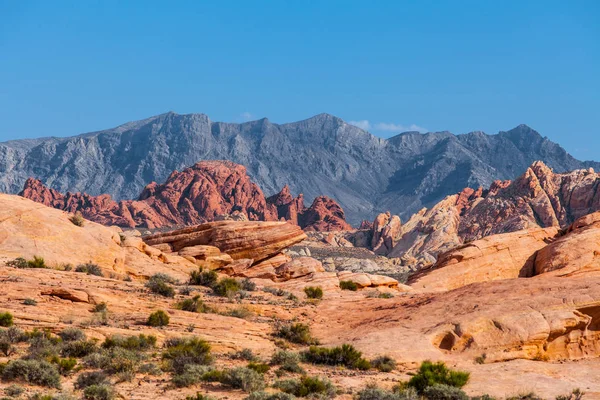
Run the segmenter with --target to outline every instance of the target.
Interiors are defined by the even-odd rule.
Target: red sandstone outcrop
[[[579,217],[600,210],[600,192],[595,189],[600,183],[600,175],[592,170],[580,170],[561,174],[555,173],[542,162],[535,162],[522,176],[513,181],[495,181],[487,191],[468,188],[456,195],[449,196],[430,209],[423,209],[403,224],[395,238],[395,247],[387,254],[391,257],[405,257],[418,259],[421,266],[433,263],[437,255],[464,243],[492,235],[528,229],[556,227],[564,230]]]
[[[343,230],[352,228],[345,221],[344,212],[335,201],[326,197],[318,197],[309,208],[305,208],[302,193],[294,199],[286,185],[279,194],[266,199],[260,188],[250,180],[243,166],[227,161],[202,161],[180,172],[174,171],[164,184],[151,183],[144,188],[138,200],[114,201],[109,195],[93,196],[83,193],[72,193],[62,194],[45,186],[38,180],[32,178],[28,179],[20,195],[45,205],[73,213],[80,212],[86,218],[105,225],[114,225],[131,228],[136,227],[158,228],[169,226],[185,226],[226,219],[260,221],[269,221],[286,220],[309,230]]]

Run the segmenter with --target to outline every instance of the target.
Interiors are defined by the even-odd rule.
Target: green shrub
[[[278,372],[280,376],[283,372],[298,373],[302,374],[305,372],[299,364],[300,357],[297,353],[281,350],[274,354],[271,360],[271,364],[280,365]]]
[[[102,302],[95,305],[92,311],[96,313],[107,312],[108,310],[107,304],[104,302]]]
[[[239,282],[232,278],[221,278],[217,283],[212,286],[213,292],[219,296],[228,297],[232,296],[241,290],[241,286]]]
[[[515,396],[507,397],[506,400],[545,400],[533,392],[528,393],[522,393],[518,394]]]
[[[424,389],[424,396],[429,400],[469,400],[469,398],[464,391],[457,387],[443,384],[435,384]]]
[[[232,355],[231,356],[232,359],[239,359],[249,361],[257,361],[258,357],[255,355],[251,349],[246,348],[239,351]]]
[[[2,378],[7,381],[21,380],[30,384],[55,388],[60,388],[60,374],[55,366],[45,361],[31,360],[24,360],[20,359],[9,362],[3,369]]]
[[[79,358],[84,357],[97,351],[99,351],[95,343],[91,341],[83,340],[77,340],[63,343],[62,347],[60,352],[63,357],[70,357]]]
[[[114,389],[108,384],[102,384],[98,385],[92,385],[85,388],[84,393],[84,399],[89,400],[111,400],[115,398]]]
[[[446,385],[461,388],[468,382],[470,374],[467,372],[450,370],[443,362],[433,363],[430,361],[424,361],[421,365],[417,374],[412,377],[408,383],[409,387],[413,387],[421,394],[423,394],[426,388],[438,384]]]
[[[251,292],[256,290],[256,284],[248,278],[244,278],[240,283],[241,289],[245,291]]]
[[[67,375],[74,369],[77,364],[77,360],[74,358],[65,358],[53,357],[50,361],[51,363],[56,365],[59,370],[59,373],[66,376]]]
[[[570,394],[566,395],[557,396],[555,400],[581,400],[585,394],[584,392],[583,392],[579,389],[574,389]]]
[[[351,281],[340,281],[339,287],[343,290],[356,291],[358,290],[358,286],[355,282]]]
[[[89,262],[88,263],[76,265],[75,272],[81,273],[85,273],[89,275],[92,275],[102,277],[104,276],[102,270],[99,265]]]
[[[193,364],[188,364],[181,373],[178,374],[173,377],[172,382],[176,387],[188,387],[200,383],[201,381],[210,382],[222,382],[224,375],[224,371],[219,370],[215,370],[208,366]]]
[[[242,319],[246,319],[250,318],[253,314],[249,309],[243,306],[241,306],[228,310],[224,315],[228,316]]]
[[[264,374],[269,371],[270,367],[269,365],[265,363],[255,362],[250,362],[247,366],[247,368],[251,369],[261,374]]]
[[[75,225],[79,227],[83,227],[85,222],[85,220],[82,215],[78,210],[74,215],[69,218],[70,221]]]
[[[217,400],[217,399],[213,397],[208,395],[205,395],[198,393],[197,392],[195,396],[188,396],[184,399],[187,400]]]
[[[30,298],[26,298],[25,300],[24,298],[23,304],[29,306],[37,306],[37,301],[34,299]]]
[[[321,287],[306,287],[305,286],[304,291],[306,295],[309,299],[322,299],[323,295],[323,291]]]
[[[6,263],[7,266],[21,269],[28,268],[49,268],[45,263],[44,258],[38,256],[34,256],[34,258],[30,260],[26,260],[25,258],[20,257]]]
[[[171,340],[166,343],[167,347],[162,356],[168,363],[170,368],[177,373],[183,373],[186,365],[194,364],[201,365],[208,365],[212,363],[213,359],[210,352],[211,348],[209,343],[197,337],[192,338]]]
[[[315,344],[316,340],[312,337],[309,326],[305,324],[299,323],[293,323],[295,324],[286,325],[282,326],[277,330],[276,335],[293,343],[302,344]]]
[[[147,326],[158,327],[166,326],[169,324],[170,320],[169,315],[165,312],[161,310],[158,310],[152,313],[151,313],[147,321]]]
[[[104,349],[97,353],[90,354],[84,361],[87,367],[101,369],[108,374],[112,375],[133,372],[135,372],[140,361],[144,359],[144,354],[136,351],[129,350],[119,347],[115,347],[110,349]]]
[[[193,271],[190,276],[189,285],[195,285],[206,286],[211,287],[216,284],[218,279],[218,275],[215,271],[209,270],[204,271],[202,267],[197,271]]]
[[[330,398],[334,397],[336,392],[335,386],[326,378],[304,376],[299,379],[295,379],[279,381],[274,384],[274,387],[278,388],[284,392],[299,397],[304,397],[317,395]]]
[[[208,311],[208,307],[204,304],[199,295],[197,295],[192,298],[186,299],[176,304],[176,308],[181,309],[179,310],[197,313],[203,313]]]
[[[5,330],[0,330],[0,352],[7,356],[7,357],[14,353],[17,349],[12,345],[14,344],[27,341],[29,337],[23,331],[16,327],[13,326]]]
[[[5,388],[4,391],[5,394],[10,397],[18,397],[26,391],[23,387],[13,384]]]
[[[240,368],[235,368],[228,371],[223,382],[222,383],[237,389],[241,389],[246,392],[251,392],[260,390],[265,387],[264,377],[259,373],[254,370],[249,368],[239,367]]]
[[[366,359],[362,358],[362,353],[354,348],[352,345],[344,344],[344,345],[332,348],[327,348],[314,346],[310,346],[309,350],[303,353],[304,359],[308,362],[315,364],[336,365],[342,365],[352,369],[366,370],[370,369],[371,365]]]
[[[262,391],[257,391],[252,393],[244,400],[293,400],[297,398],[290,394],[282,392],[269,393]]]
[[[0,312],[0,327],[11,327],[13,324],[13,316],[11,313],[7,312]]]
[[[162,296],[171,298],[175,296],[175,289],[169,284],[177,282],[173,278],[165,274],[159,273],[152,276],[149,280],[146,285],[150,290],[151,292]]]
[[[75,341],[79,341],[87,339],[85,334],[81,329],[75,328],[69,327],[71,328],[66,328],[59,333],[58,334],[58,335],[62,340],[66,342]]]
[[[163,372],[159,366],[154,363],[147,363],[142,365],[141,365],[138,370],[139,373],[157,376],[162,374]]]
[[[389,391],[373,386],[369,385],[358,393],[355,400],[421,400],[421,396],[419,396],[414,388],[410,388],[396,391]]]
[[[6,266],[12,267],[20,269],[28,268],[28,263],[26,259],[22,257],[19,257],[15,259],[7,262]]]
[[[95,385],[100,385],[108,383],[108,377],[105,372],[99,371],[93,371],[91,372],[84,372],[79,375],[74,385],[78,389],[84,389],[87,387]]]
[[[371,366],[377,369],[382,372],[389,372],[393,371],[396,367],[396,363],[394,359],[388,356],[380,356],[371,361]]]
[[[150,335],[139,334],[138,336],[131,336],[125,337],[118,335],[114,335],[106,338],[102,345],[103,348],[108,349],[118,347],[130,350],[145,351],[154,348],[156,344],[157,340],[156,336]]]

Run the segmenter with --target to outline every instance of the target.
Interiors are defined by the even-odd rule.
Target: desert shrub
[[[95,343],[91,341],[83,340],[76,340],[63,343],[60,353],[64,357],[70,357],[79,358],[84,357],[97,351],[98,349]]]
[[[38,268],[43,269],[48,267],[45,263],[45,262],[44,258],[38,256],[34,256],[32,260],[28,260],[27,263],[27,268]]]
[[[58,334],[58,335],[62,340],[66,342],[75,341],[79,341],[87,339],[85,334],[81,329],[75,328],[69,327],[71,328],[66,328],[59,333]]]
[[[241,306],[228,310],[224,315],[228,316],[242,319],[246,319],[250,318],[253,314],[248,308]]]
[[[248,278],[244,278],[246,279],[241,280],[240,285],[242,290],[251,292],[256,290],[256,284]]]
[[[206,286],[211,287],[216,284],[218,279],[218,275],[215,271],[209,270],[204,271],[202,267],[198,271],[194,271],[190,274],[190,278],[189,285],[195,285]]]
[[[464,391],[457,387],[443,384],[435,384],[428,387],[424,390],[424,396],[429,400],[469,400],[469,398]]]
[[[85,388],[84,393],[84,399],[89,400],[111,400],[115,398],[114,389],[108,384],[102,384],[98,385],[92,385]]]
[[[105,372],[99,371],[93,371],[91,372],[83,372],[78,376],[74,385],[78,389],[83,389],[90,386],[95,385],[100,385],[108,383],[108,377]]]
[[[197,394],[193,396],[188,396],[184,399],[187,400],[217,400],[217,399],[213,397],[208,395],[204,395],[199,393],[195,393]]]
[[[46,360],[59,355],[60,347],[62,340],[58,337],[53,335],[48,331],[35,330],[29,334],[29,346],[27,358],[29,359]]]
[[[286,291],[281,288],[265,287],[264,286],[263,291],[274,295],[280,297],[286,296],[290,294],[290,293]]]
[[[566,395],[557,396],[555,400],[581,400],[583,397],[585,393],[583,392],[579,389],[574,389],[570,394]]]
[[[300,358],[299,354],[292,352],[280,350],[274,354],[271,360],[271,364],[280,365],[280,369],[276,372],[280,375],[284,372],[299,373],[303,373],[305,372],[299,364]]]
[[[130,372],[135,372],[139,363],[145,358],[144,354],[136,351],[129,350],[119,347],[115,347],[110,349],[104,349],[97,353],[91,354],[84,359],[84,362],[87,367],[101,369],[108,374],[112,375]]]
[[[28,340],[29,336],[24,332],[20,329],[14,326],[12,326],[4,330],[0,330],[0,340],[4,339],[11,344],[24,342]]]
[[[358,286],[355,282],[351,281],[340,281],[339,287],[343,290],[356,291],[358,290]]]
[[[167,326],[169,324],[170,320],[169,315],[165,312],[161,310],[156,310],[158,311],[152,312],[148,318],[147,323],[148,326],[157,327]]]
[[[299,379],[293,379],[275,382],[274,386],[286,393],[299,397],[304,397],[318,395],[331,398],[335,396],[336,388],[327,378],[305,376]]]
[[[74,358],[60,358],[56,356],[50,360],[51,363],[56,365],[61,375],[67,375],[74,369],[77,364],[77,360]]]
[[[210,367],[205,365],[191,364],[187,364],[180,373],[175,374],[172,379],[172,383],[177,387],[188,387],[199,383],[202,381],[211,381],[217,382],[221,380],[222,371],[214,370]],[[218,373],[218,376],[212,377],[214,373]]]
[[[497,399],[489,395],[485,394],[480,396],[471,397],[471,400],[497,400]]]
[[[394,298],[394,296],[392,293],[386,292],[379,292],[378,290],[375,290],[367,292],[366,297],[369,298],[380,298],[387,299]]]
[[[23,300],[23,304],[29,306],[37,306],[37,301],[35,299],[29,298],[27,298]]]
[[[16,348],[8,339],[4,338],[0,338],[0,353],[4,354],[7,358],[8,357],[16,351]]]
[[[269,365],[265,363],[255,362],[250,362],[247,366],[247,368],[251,369],[261,374],[264,374],[269,371],[270,367]]]
[[[15,259],[7,262],[6,261],[6,266],[17,268],[21,269],[28,268],[28,264],[26,259],[22,257],[19,257]]]
[[[312,337],[309,326],[305,324],[299,323],[292,323],[294,324],[280,326],[276,332],[276,336],[287,340],[293,343],[302,344],[315,344],[316,340]]]
[[[25,392],[24,388],[18,385],[13,384],[5,388],[4,391],[5,394],[10,397],[18,397]]]
[[[150,289],[151,292],[162,296],[171,298],[175,296],[175,289],[169,284],[176,283],[176,282],[173,278],[165,274],[157,273],[150,278],[146,285],[146,287]]]
[[[192,298],[186,299],[176,304],[176,308],[185,311],[197,313],[203,313],[208,311],[208,307],[204,304],[199,295],[197,295]]]
[[[10,362],[3,368],[2,377],[4,380],[9,381],[21,380],[30,384],[55,388],[60,388],[60,374],[55,366],[45,361],[31,360],[15,360]]]
[[[321,287],[306,287],[305,286],[304,291],[306,295],[309,299],[322,299],[323,295],[323,291]]]
[[[93,275],[102,277],[104,276],[102,270],[99,265],[89,262],[88,263],[76,265],[75,272],[81,273],[85,273],[89,275]]]
[[[0,327],[11,327],[13,324],[13,316],[11,313],[7,312],[0,312]]]
[[[514,396],[508,397],[507,396],[506,400],[543,400],[543,398],[539,397],[536,393],[532,392],[528,392],[530,393],[521,393]]]
[[[211,348],[209,343],[199,338],[195,337],[185,339],[171,340],[166,343],[167,347],[162,355],[163,359],[167,361],[169,368],[178,373],[183,373],[185,366],[190,364],[207,365],[211,364],[213,359],[210,352]]]
[[[156,344],[157,340],[156,336],[150,335],[139,334],[138,336],[131,336],[125,337],[118,335],[114,335],[106,338],[102,345],[103,348],[108,349],[118,347],[130,350],[145,351],[154,348]]]
[[[485,364],[485,362],[487,357],[488,356],[484,353],[479,356],[476,357],[474,361],[475,361],[476,364]]]
[[[230,278],[221,278],[217,283],[212,286],[213,292],[219,296],[229,297],[240,291],[241,287],[240,283],[236,279]]]
[[[369,385],[358,393],[355,400],[420,400],[422,396],[419,396],[414,388],[410,388],[401,390],[393,391],[389,391],[379,388],[376,386]]]
[[[382,372],[389,372],[393,371],[396,367],[396,363],[395,360],[388,356],[380,356],[371,361],[371,366],[377,369]]]
[[[102,302],[95,305],[92,311],[96,313],[105,312],[109,311],[108,310],[107,304],[104,302]]]
[[[245,400],[293,400],[297,398],[290,394],[283,392],[269,393],[262,391],[255,391],[250,394]]]
[[[257,361],[258,359],[259,358],[255,355],[251,349],[246,348],[231,355],[232,360],[233,359],[239,359],[249,361]]]
[[[458,371],[454,371],[448,368],[443,362],[433,363],[430,361],[424,361],[421,365],[417,374],[412,377],[408,383],[409,387],[413,387],[421,394],[423,394],[426,388],[438,384],[446,385],[461,388],[468,382],[470,374],[468,372]]]
[[[70,221],[75,225],[79,227],[83,227],[85,222],[85,220],[82,215],[78,210],[74,215],[69,218]]]
[[[153,363],[145,363],[147,364],[143,364],[138,368],[138,372],[144,374],[152,375],[156,376],[161,375],[163,371],[161,369],[157,364]]]
[[[237,389],[241,389],[246,392],[251,392],[260,390],[265,387],[264,377],[259,373],[254,370],[249,368],[239,367],[230,370],[225,374],[224,381],[220,382]]]
[[[354,348],[352,345],[344,344],[344,345],[332,348],[327,348],[314,346],[310,346],[309,350],[303,353],[304,359],[308,362],[315,364],[336,365],[342,365],[352,369],[366,370],[370,369],[371,365],[366,359],[362,358],[362,353]]]

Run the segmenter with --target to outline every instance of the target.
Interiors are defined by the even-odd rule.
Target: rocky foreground
[[[334,396],[349,399],[371,382],[389,390],[395,383],[407,381],[424,360],[444,361],[451,368],[471,372],[465,391],[471,395],[487,394],[501,398],[525,391],[550,399],[579,388],[586,392],[585,399],[600,398],[600,326],[600,212],[582,216],[561,232],[556,228],[522,230],[476,240],[445,253],[434,266],[411,277],[408,286],[384,276],[349,270],[328,271],[320,261],[296,251],[306,236],[297,226],[285,222],[221,221],[145,236],[76,219],[70,214],[17,196],[0,195],[0,279],[3,283],[0,298],[0,313],[10,312],[15,326],[22,330],[47,329],[49,339],[71,327],[98,341],[87,350],[74,351],[71,345],[56,344],[59,360],[72,353],[78,367],[63,373],[60,390],[6,378],[0,382],[1,390],[18,383],[28,394],[64,392],[81,398],[83,391],[77,383],[82,375],[100,369],[109,374],[104,378],[122,398],[180,398],[200,392],[223,398],[244,399],[252,389],[239,389],[224,381],[194,381],[189,370],[184,386],[165,359],[174,338],[199,337],[210,343],[214,369],[246,367],[249,352],[267,363],[279,348],[301,353],[317,340],[324,348],[350,343],[370,361],[384,355],[395,361],[395,368],[389,370],[326,366],[302,360],[299,366],[310,376],[327,377],[337,389]],[[140,359],[126,361],[131,365],[119,373],[99,361],[107,351],[118,360],[123,354],[104,345],[104,350],[94,348],[116,335],[127,336],[152,335],[158,339],[152,350],[138,350]],[[0,364],[33,357],[31,345],[17,339],[0,357]],[[270,385],[281,379],[300,378],[299,369],[285,372],[274,360],[261,379]],[[306,324],[310,338],[292,339],[284,329],[294,323]],[[149,316],[160,309],[169,317],[167,325],[156,327]],[[324,292],[321,300],[316,292],[317,286]]]

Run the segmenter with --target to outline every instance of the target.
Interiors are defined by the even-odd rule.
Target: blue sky
[[[373,133],[385,137],[405,129],[448,130],[458,134],[480,129],[490,134],[526,123],[582,159],[600,159],[600,2],[596,1],[299,1],[142,1],[0,1],[0,140],[54,135],[64,136],[106,128],[172,110],[179,113],[204,112],[214,120],[236,122],[264,117],[276,122],[290,122],[326,112],[366,127]]]

